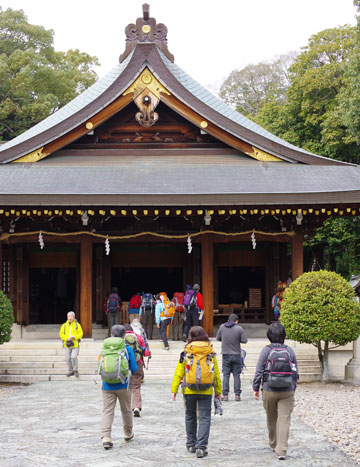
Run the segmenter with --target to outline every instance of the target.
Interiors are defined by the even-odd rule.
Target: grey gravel
[[[299,385],[296,395],[296,405],[294,413],[306,423],[328,439],[360,465],[360,386],[354,386],[347,384],[341,384],[331,383],[327,384],[313,383]]]

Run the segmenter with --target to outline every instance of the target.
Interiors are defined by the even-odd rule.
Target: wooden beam
[[[109,105],[99,113],[89,118],[89,122],[85,122],[78,127],[45,146],[42,152],[47,155],[48,155],[60,149],[78,139],[88,133],[90,129],[86,127],[87,123],[91,122],[92,125],[91,130],[92,130],[108,119],[116,113],[122,109],[131,102],[133,97],[133,92],[124,96],[121,96],[115,101]]]
[[[292,279],[294,280],[298,277],[304,272],[303,267],[303,232],[299,231],[296,231],[296,235],[292,237],[292,251],[291,255],[292,273]]]
[[[16,251],[14,245],[9,245],[9,254],[10,276],[10,289],[8,297],[10,300],[13,308],[15,323],[20,324],[19,317],[17,313],[17,297],[16,292],[17,288],[16,279],[17,276],[16,271],[17,273],[16,255],[15,257]]]
[[[262,153],[266,159],[273,160],[282,160],[277,157],[258,150],[251,145],[243,141],[207,120],[189,107],[173,95],[168,95],[160,92],[161,100],[162,101],[185,118],[193,123],[197,126],[204,129],[210,135],[234,148],[238,149],[248,155],[257,159],[258,157],[258,153]]]
[[[92,282],[92,238],[88,236],[81,236],[80,261],[80,321],[84,334],[84,338],[92,338],[92,289],[93,291]]]
[[[213,262],[214,258],[213,247],[213,238],[212,234],[204,234],[202,238],[201,260],[202,264],[202,292],[205,310],[203,325],[210,338],[213,334],[213,320],[214,312],[213,314],[214,302],[214,267]]]

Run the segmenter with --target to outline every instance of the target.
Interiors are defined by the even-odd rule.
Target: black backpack
[[[269,344],[270,351],[267,358],[264,375],[264,381],[268,384],[270,388],[278,389],[290,387],[297,378],[297,370],[295,364],[291,359],[290,353],[286,345],[280,344]]]
[[[153,299],[153,295],[150,293],[145,293],[143,297],[143,305],[145,309],[146,310],[150,310],[152,309],[154,300]]]
[[[111,313],[117,312],[119,309],[119,297],[117,293],[113,293],[109,295],[107,303],[107,311]]]

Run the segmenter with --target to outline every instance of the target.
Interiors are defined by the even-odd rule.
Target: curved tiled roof
[[[137,44],[135,48],[123,62],[115,67],[112,71],[64,107],[32,128],[16,138],[0,147],[0,162],[5,163],[12,161],[41,147],[67,133],[100,111],[120,96],[132,83],[146,65],[159,80],[176,98],[198,114],[237,138],[250,144],[257,148],[288,161],[310,164],[331,165],[342,165],[346,163],[312,154],[294,146],[267,131],[237,112],[212,94],[190,77],[180,68],[169,60],[154,43],[143,42]]]

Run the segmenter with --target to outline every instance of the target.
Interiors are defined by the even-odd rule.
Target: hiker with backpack
[[[181,382],[183,381],[182,389],[184,394],[185,408],[186,446],[189,453],[196,453],[196,457],[203,458],[208,454],[207,449],[210,431],[213,387],[215,391],[215,398],[220,399],[222,389],[220,376],[216,356],[207,334],[203,328],[199,326],[195,326],[190,329],[188,343],[180,356],[175,372],[171,387],[172,399],[174,402]],[[199,412],[199,426],[197,426],[197,407]]]
[[[186,342],[189,331],[192,326],[199,326],[199,313],[204,313],[204,308],[202,295],[200,292],[200,284],[194,284],[193,287],[188,289],[185,294],[184,299],[184,307],[186,311],[185,319],[185,323],[183,331],[183,341]]]
[[[238,325],[239,318],[236,314],[232,314],[226,323],[222,324],[219,329],[216,336],[216,340],[221,341],[222,357],[223,387],[223,401],[228,401],[230,373],[233,373],[234,385],[235,401],[241,401],[241,383],[240,376],[243,366],[243,358],[242,354],[241,343],[247,343],[248,340],[245,333],[244,329]]]
[[[120,324],[120,314],[122,303],[121,298],[118,293],[118,288],[113,286],[110,294],[107,299],[106,305],[106,311],[108,315],[109,328],[111,329],[115,324]]]
[[[66,376],[69,377],[74,375],[79,378],[78,365],[79,344],[83,335],[83,331],[79,322],[75,318],[75,314],[72,310],[67,313],[67,321],[62,325],[60,330],[59,335],[62,340],[65,351],[65,358],[68,368],[68,372]]]
[[[140,417],[140,413],[142,409],[141,387],[141,383],[144,376],[144,362],[143,358],[146,351],[145,343],[141,335],[135,333],[131,324],[124,324],[125,332],[125,343],[131,347],[134,353],[138,369],[136,372],[131,375],[131,379],[130,383],[132,395],[132,410],[134,417]]]
[[[156,295],[155,316],[156,324],[160,331],[160,336],[163,342],[163,350],[169,350],[169,346],[167,336],[167,327],[171,324],[172,318],[175,312],[175,305],[171,305],[166,293],[163,292]]]
[[[102,428],[102,435],[101,435],[103,447],[107,450],[113,447],[113,443],[111,437],[111,431],[117,399],[119,401],[122,418],[124,438],[125,442],[129,442],[134,438],[133,427],[133,420],[131,408],[131,392],[129,385],[130,371],[133,375],[137,372],[138,368],[133,350],[130,345],[126,345],[124,338],[125,334],[125,330],[124,326],[118,325],[114,325],[111,330],[111,337],[104,340],[103,347],[99,356],[98,372],[103,380],[102,387],[103,405]]]
[[[141,321],[147,336],[152,341],[153,330],[154,314],[154,296],[150,293],[144,293],[143,296],[141,305],[140,310],[140,315]]]
[[[134,319],[131,324],[131,327],[137,336],[138,335],[144,340],[145,350],[143,354],[143,366],[148,369],[149,363],[149,361],[151,357],[151,353],[148,339],[145,331],[139,319]],[[149,358],[148,359],[147,368],[145,362],[145,357]],[[144,373],[143,371],[143,376],[141,382],[142,383],[144,383]]]
[[[262,398],[267,418],[267,424],[270,446],[278,457],[279,461],[285,459],[288,446],[288,439],[292,412],[294,407],[294,397],[298,376],[298,367],[295,353],[291,347],[284,345],[286,335],[285,329],[281,323],[275,322],[270,325],[267,332],[267,336],[271,344],[262,349],[257,365],[253,384],[254,398],[259,401],[259,395],[260,385],[262,385]]]
[[[138,318],[139,318],[140,314],[140,310],[142,301],[142,294],[138,293],[135,293],[131,298],[129,302],[128,309],[129,320],[131,324],[133,319]]]
[[[183,333],[183,317],[185,313],[184,304],[183,306],[184,298],[184,292],[175,292],[172,300],[175,304],[175,314],[173,318],[172,327],[171,325],[172,339],[175,340],[180,340]]]

